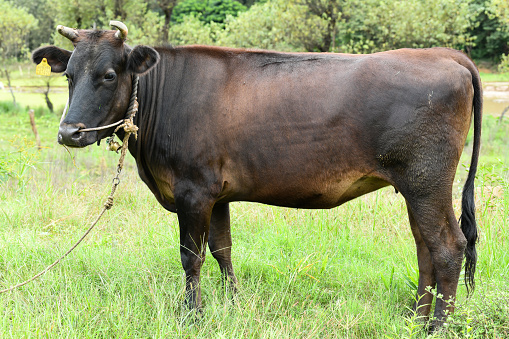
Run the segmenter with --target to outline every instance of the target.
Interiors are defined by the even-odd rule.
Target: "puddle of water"
[[[483,84],[483,97],[484,101],[483,108],[483,113],[498,116],[500,116],[504,109],[509,106],[509,82],[488,82]]]
[[[491,98],[486,98],[485,96],[483,104],[483,113],[498,116],[500,116],[505,108],[509,106],[509,101],[498,102],[494,100]],[[507,111],[505,115],[508,115]]]

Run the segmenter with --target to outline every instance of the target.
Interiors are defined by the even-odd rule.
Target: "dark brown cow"
[[[317,53],[284,53],[200,46],[154,48],[143,46],[130,47],[124,43],[127,30],[119,23],[114,23],[120,31],[75,30],[59,26],[59,31],[74,43],[74,51],[66,51],[53,46],[43,47],[33,52],[33,60],[38,64],[44,56],[55,72],[64,72],[69,80],[69,113],[60,125],[58,141],[69,146],[84,147],[112,134],[114,127],[102,131],[80,132],[84,128],[107,125],[124,117],[129,100],[133,75],[140,74],[138,98],[140,106],[135,122],[139,127],[138,140],[130,140],[129,149],[136,161],[140,176],[163,207],[178,214],[180,228],[181,260],[187,279],[186,289],[188,306],[199,308],[201,303],[199,280],[207,243],[225,278],[235,287],[237,281],[232,268],[229,201],[252,201],[281,206],[304,208],[331,208],[385,186],[392,185],[404,196],[417,249],[419,272],[418,295],[423,296],[415,306],[421,314],[429,314],[432,297],[424,288],[431,286],[447,298],[456,296],[463,255],[466,259],[466,285],[473,288],[476,259],[475,244],[477,236],[474,212],[473,185],[479,153],[482,104],[481,82],[475,64],[461,52],[445,48],[407,49],[364,55]],[[471,166],[464,189],[460,229],[452,207],[453,179],[474,112],[474,142]],[[437,299],[434,315],[439,325],[444,318],[444,311],[454,308]]]

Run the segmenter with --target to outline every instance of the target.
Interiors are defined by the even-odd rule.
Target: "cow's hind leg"
[[[454,312],[454,302],[448,301],[455,298],[466,244],[466,240],[456,220],[452,206],[451,194],[443,191],[436,193],[407,200],[410,217],[419,233],[416,241],[421,248],[424,272],[424,277],[419,279],[418,291],[422,293],[428,284],[433,281],[429,276],[429,270],[433,266],[435,277],[438,297],[435,306],[433,327],[442,325],[448,313]],[[419,243],[421,239],[428,249],[432,265],[426,264],[426,252]],[[425,295],[422,304],[429,301],[430,297]],[[421,269],[421,257],[419,263]]]
[[[435,272],[430,252],[423,239],[420,233],[419,228],[414,218],[411,210],[407,203],[408,214],[412,232],[415,240],[416,245],[419,273],[419,278],[416,299],[413,309],[418,315],[426,318],[427,319],[430,312],[433,299],[433,296],[430,292],[426,291],[427,287],[435,288],[436,285]]]
[[[229,288],[232,293],[236,292],[237,279],[235,276],[231,259],[231,249],[232,245],[230,225],[230,221],[229,204],[216,204],[213,209],[210,225],[210,230],[208,242],[211,253],[218,263],[220,267],[223,283],[225,288]]]

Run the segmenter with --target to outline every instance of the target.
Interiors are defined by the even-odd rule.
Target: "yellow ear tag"
[[[43,58],[41,62],[41,63],[36,66],[36,74],[39,75],[50,76],[51,74],[51,66],[47,63],[47,59],[45,58]]]

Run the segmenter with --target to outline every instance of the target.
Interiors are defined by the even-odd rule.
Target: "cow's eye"
[[[108,81],[112,81],[116,78],[116,74],[113,72],[109,72],[111,73],[106,73],[104,77],[105,80]]]

